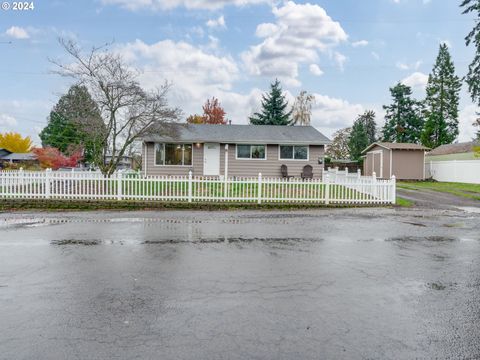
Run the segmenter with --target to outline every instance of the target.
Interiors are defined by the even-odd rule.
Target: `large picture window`
[[[156,143],[155,146],[155,165],[163,166],[164,165],[188,166],[192,165],[192,144],[170,144]]]
[[[262,160],[266,159],[266,146],[264,145],[248,145],[238,144],[237,146],[236,144],[237,155],[237,159],[258,159]]]
[[[280,160],[308,160],[309,158],[309,147],[307,146],[293,145],[280,145],[279,156]]]

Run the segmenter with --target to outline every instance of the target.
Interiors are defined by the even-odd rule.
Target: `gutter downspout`
[[[148,154],[148,143],[144,142],[143,144],[144,144],[144,174],[145,178],[147,175]]]

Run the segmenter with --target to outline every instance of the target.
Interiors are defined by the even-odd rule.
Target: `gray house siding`
[[[228,176],[244,176],[249,177],[258,176],[259,172],[265,177],[281,177],[280,166],[283,164],[287,165],[289,174],[299,178],[303,168],[307,163],[313,167],[314,178],[318,178],[322,176],[322,165],[318,163],[318,159],[324,157],[324,145],[309,145],[309,160],[279,160],[279,145],[275,144],[267,145],[266,152],[266,160],[236,159],[236,144],[229,144],[228,155]],[[146,175],[188,175],[189,170],[192,170],[195,176],[203,176],[203,144],[193,144],[192,166],[155,166],[154,150],[155,144],[151,142],[144,144],[143,149],[142,164],[142,168]],[[224,176],[225,164],[225,144],[220,144],[220,174]]]

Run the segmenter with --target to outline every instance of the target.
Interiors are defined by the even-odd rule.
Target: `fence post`
[[[392,195],[391,202],[392,204],[396,204],[396,178],[394,174],[391,179],[391,183],[392,189],[391,193]]]
[[[348,168],[348,167],[345,167],[345,177],[348,178],[348,173],[349,175]]]
[[[259,173],[258,178],[258,204],[261,204],[262,192],[262,175],[263,174]]]
[[[19,172],[19,181],[20,179],[19,184],[21,186],[23,186],[25,182],[24,179],[24,171],[23,167],[20,167]],[[24,189],[20,190],[23,191],[23,190]]]
[[[190,169],[188,179],[188,202],[191,203],[192,201],[192,172]]]
[[[330,191],[330,177],[328,173],[325,178],[325,204],[328,205],[329,205]]]
[[[48,168],[45,171],[45,197],[46,199],[50,199],[51,195],[51,188],[50,177],[52,169]]]
[[[122,180],[122,176],[123,176],[121,172],[117,172],[116,174],[117,178],[117,200],[122,200],[123,195]]]
[[[376,190],[376,184],[377,180],[376,176],[376,172],[372,172],[371,192],[371,196],[376,197],[377,197]]]

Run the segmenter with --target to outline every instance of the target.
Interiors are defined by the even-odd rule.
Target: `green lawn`
[[[442,182],[425,181],[421,182],[397,182],[398,188],[410,189],[415,190],[419,190],[426,189],[440,192],[449,193],[454,195],[473,199],[480,200],[480,184],[455,183],[449,182]]]
[[[410,207],[414,205],[414,203],[412,201],[405,199],[401,197],[398,197],[397,196],[395,205],[402,207]]]

